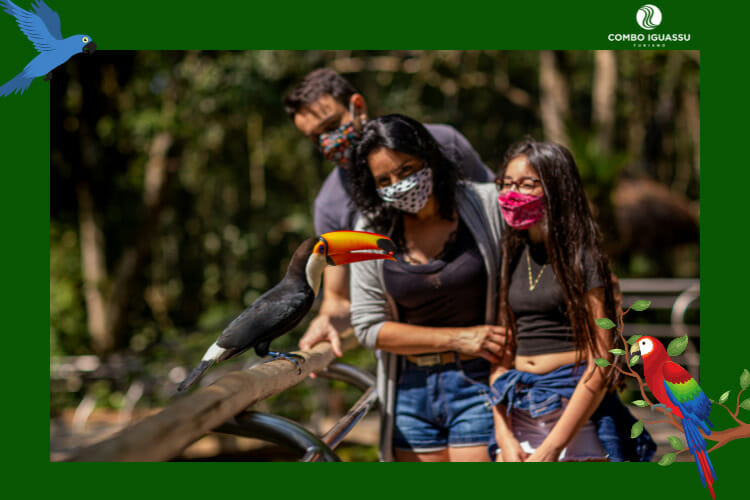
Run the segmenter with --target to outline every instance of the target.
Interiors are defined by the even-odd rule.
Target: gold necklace
[[[538,283],[546,266],[546,262],[542,267],[536,279],[532,283],[532,275],[530,259],[530,248],[526,253],[528,269],[529,286],[529,290],[532,291],[534,290]]]

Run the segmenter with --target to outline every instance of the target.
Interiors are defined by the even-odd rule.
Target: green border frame
[[[12,459],[11,474],[27,492],[112,498],[221,495],[338,497],[387,492],[417,498],[475,495],[541,497],[581,495],[585,497],[626,498],[643,495],[707,499],[692,463],[678,463],[664,469],[656,464],[545,464],[536,466],[484,464],[348,464],[344,465],[252,464],[49,464],[48,434],[49,412],[47,350],[47,285],[49,277],[49,88],[38,78],[24,95],[0,98],[0,168],[3,178],[0,199],[4,301],[5,381],[3,421],[6,457]],[[292,0],[284,2],[201,2],[137,0],[106,2],[48,0],[48,4],[61,15],[63,34],[86,33],[96,41],[100,50],[137,49],[404,49],[632,49],[626,44],[609,42],[606,34],[638,32],[634,12],[647,1],[593,2],[519,2],[515,4],[468,1],[458,4],[392,2],[350,3],[337,6]],[[668,44],[666,49],[700,49],[703,62],[702,102],[703,228],[701,233],[702,307],[702,387],[713,399],[729,388],[736,392],[741,371],[749,367],[750,338],[742,320],[747,301],[742,284],[748,282],[748,266],[742,263],[743,197],[750,170],[738,156],[748,110],[741,65],[746,61],[747,29],[740,24],[739,6],[690,6],[683,2],[650,0],[664,12],[663,32],[691,33],[691,42]],[[745,472],[750,439],[735,442],[710,454],[717,473],[716,492],[722,499],[747,490]],[[10,80],[36,53],[10,17],[0,10],[0,82]],[[714,418],[718,428],[728,424],[728,419]],[[15,0],[20,7],[28,8],[30,0]]]

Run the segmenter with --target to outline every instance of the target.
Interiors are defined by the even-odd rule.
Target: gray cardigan
[[[500,256],[500,241],[503,224],[500,215],[496,189],[494,183],[460,182],[457,188],[457,214],[470,230],[477,244],[487,271],[487,285],[485,317],[486,324],[496,324],[498,304],[497,292]],[[360,343],[370,349],[375,349],[378,333],[386,321],[398,321],[397,309],[393,300],[385,291],[383,272],[383,259],[356,263],[351,265],[351,320],[356,335]],[[398,355],[376,350],[377,364],[377,388],[381,409],[380,461],[393,461],[392,442]],[[360,217],[354,230],[371,230],[365,217]]]

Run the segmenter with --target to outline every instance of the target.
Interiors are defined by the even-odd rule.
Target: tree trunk
[[[658,149],[654,151],[657,157],[653,159],[656,166],[656,179],[665,184],[671,185],[675,174],[674,167],[670,161],[665,159],[663,153],[672,149],[666,142],[674,142],[674,131],[673,126],[675,119],[677,105],[677,97],[675,91],[680,80],[681,69],[685,58],[682,54],[676,51],[669,51],[664,69],[662,73],[655,113],[655,131],[658,142]]]
[[[626,120],[626,150],[633,154],[627,167],[628,173],[635,176],[645,176],[647,171],[643,160],[647,127],[646,111],[648,107],[646,98],[639,90],[636,79],[632,76],[641,72],[640,61],[636,52],[625,51],[619,55],[621,68],[625,75],[623,82],[623,101]]]
[[[681,114],[684,118],[683,121],[687,134],[687,140],[685,144],[680,144],[678,151],[678,158],[680,158],[672,187],[675,192],[683,193],[687,191],[690,181],[694,175],[698,182],[700,178],[700,114],[699,97],[696,91],[689,89],[683,89],[681,98],[682,106]]]
[[[592,118],[597,144],[600,152],[606,155],[612,153],[613,145],[615,122],[615,111],[617,80],[617,68],[615,52],[606,50],[595,51],[595,58],[592,95]]]
[[[125,347],[127,340],[124,335],[125,314],[135,292],[134,287],[138,273],[150,251],[152,239],[158,224],[159,215],[162,209],[170,172],[174,170],[169,164],[167,154],[173,142],[171,134],[167,132],[161,132],[155,136],[151,144],[144,178],[143,211],[143,219],[133,242],[123,253],[115,273],[107,306],[107,328],[113,340],[114,349]]]
[[[258,113],[253,113],[248,117],[247,128],[247,134],[249,158],[250,198],[250,203],[252,208],[258,210],[264,210],[266,203],[265,170],[265,150],[263,140],[263,117]]]
[[[76,187],[78,204],[81,263],[84,298],[87,315],[87,325],[92,341],[93,350],[99,355],[112,349],[113,343],[107,329],[106,300],[103,289],[107,276],[103,235],[95,217],[93,202],[88,184],[84,181],[80,181]]]
[[[540,104],[541,116],[546,140],[556,142],[568,147],[569,143],[566,128],[566,124],[570,116],[569,91],[567,83],[557,66],[557,54],[553,51],[540,51]]]

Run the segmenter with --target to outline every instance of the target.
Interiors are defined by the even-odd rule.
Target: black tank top
[[[422,326],[448,327],[481,325],[485,323],[487,273],[482,258],[475,241],[468,228],[459,220],[456,239],[447,243],[439,258],[425,264],[410,264],[404,261],[403,250],[395,252],[396,261],[384,261],[384,278],[387,292],[392,296],[398,307],[399,321]]]
[[[509,305],[516,319],[517,337],[516,355],[526,356],[571,351],[575,350],[575,343],[571,326],[568,318],[564,292],[551,265],[547,261],[547,256],[543,244],[539,245],[527,245],[516,259],[511,275],[508,296]],[[587,256],[584,268],[585,286],[587,291],[604,285],[593,263],[592,259]],[[531,265],[531,283],[536,285],[533,290],[529,290],[529,261]],[[527,262],[527,254],[530,258]]]

